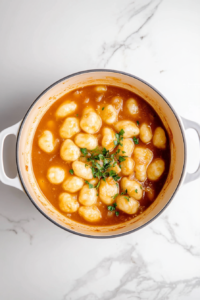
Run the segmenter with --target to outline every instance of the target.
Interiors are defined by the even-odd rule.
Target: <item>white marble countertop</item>
[[[55,81],[67,75],[84,69],[101,68],[117,69],[131,73],[146,80],[163,93],[182,116],[200,122],[200,0],[194,0],[123,0],[95,0],[59,1],[51,0],[17,1],[0,1],[0,67],[1,73],[0,88],[1,92],[0,103],[0,130],[16,123],[21,119],[32,102],[43,90]],[[200,194],[199,190],[200,178],[198,180],[182,187],[165,212],[149,225],[133,234],[114,239],[100,240],[83,238],[64,231],[54,225],[41,215],[31,203],[24,193],[0,183],[0,300],[7,300],[123,300],[127,299],[140,300],[163,300],[167,299],[200,300]],[[199,151],[196,135],[191,130],[187,132],[189,159],[189,170],[194,171],[198,163]],[[14,154],[15,140],[11,138],[6,143],[5,159],[8,174],[14,176],[16,172]]]

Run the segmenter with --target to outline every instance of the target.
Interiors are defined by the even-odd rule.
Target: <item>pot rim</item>
[[[114,238],[127,235],[136,231],[148,225],[158,217],[168,206],[171,202],[181,185],[182,184],[186,169],[187,154],[186,143],[185,133],[179,117],[175,110],[166,98],[154,87],[150,84],[144,80],[132,74],[121,71],[109,69],[90,69],[74,73],[60,79],[52,84],[43,91],[33,102],[29,108],[24,116],[20,125],[17,137],[16,144],[16,162],[18,175],[21,183],[26,194],[32,203],[44,217],[45,217],[55,225],[66,231],[67,231],[76,235],[89,238],[102,239]],[[139,227],[129,231],[123,233],[117,234],[113,234],[106,236],[97,236],[89,235],[74,231],[61,225],[52,219],[41,209],[37,205],[33,199],[30,195],[23,181],[22,175],[19,166],[19,156],[18,158],[19,150],[19,143],[23,127],[25,122],[28,117],[29,113],[32,109],[35,104],[46,92],[59,83],[65,80],[75,76],[87,73],[93,73],[96,72],[101,72],[116,73],[128,76],[140,81],[151,88],[153,90],[163,99],[172,111],[179,125],[183,140],[184,148],[184,160],[182,172],[178,183],[171,197],[168,201],[166,205],[159,211],[159,213],[146,223]]]

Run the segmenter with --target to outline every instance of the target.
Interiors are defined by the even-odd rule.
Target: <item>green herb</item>
[[[133,137],[133,140],[135,144],[139,144],[139,139],[135,137]]]
[[[122,162],[126,160],[126,159],[124,158],[128,156],[119,156],[118,158],[119,162]]]
[[[138,191],[139,190],[135,189],[135,193],[138,193]]]
[[[76,114],[76,117],[78,117],[78,114]]]
[[[116,198],[119,194],[118,193],[116,194],[112,197],[115,201]]]
[[[117,203],[113,203],[113,205],[116,209],[117,206]]]
[[[74,173],[73,169],[70,169],[69,172],[72,176]]]
[[[95,188],[98,189],[100,184],[100,181],[99,181]]]
[[[129,203],[129,198],[131,197],[124,196],[124,197]]]
[[[85,156],[89,153],[88,152],[86,148],[82,148],[80,149],[83,155]]]
[[[118,218],[119,215],[119,211],[116,211],[115,214]]]
[[[84,182],[89,185],[89,189],[90,189],[94,188],[93,184],[92,184],[87,181]]]
[[[126,151],[122,151],[123,154],[127,152]]]
[[[140,189],[142,189],[142,186],[140,186]]]
[[[104,107],[101,109],[104,110],[106,108]]]
[[[107,207],[109,211],[114,211],[115,209],[115,207],[111,206],[109,206]]]
[[[97,192],[96,196],[100,195],[98,194]]]
[[[136,122],[137,126],[139,126],[139,121]]]
[[[115,146],[119,144],[121,147],[122,145],[122,143],[121,143],[123,140],[123,134],[126,132],[122,129],[121,128],[120,132],[115,134],[115,136],[117,140],[118,141],[114,141],[114,144]]]
[[[118,142],[116,140],[113,142],[116,147],[118,144]]]
[[[127,192],[127,188],[124,192],[121,192],[121,195],[123,195],[127,194],[128,190]]]

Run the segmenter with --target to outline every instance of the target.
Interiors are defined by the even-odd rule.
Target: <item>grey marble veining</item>
[[[1,91],[0,104],[0,131],[22,119],[26,111],[34,100],[44,89],[55,81],[71,73],[92,68],[102,68],[117,69],[131,73],[146,80],[163,93],[178,112],[185,117],[200,122],[200,41],[199,37],[200,19],[200,2],[196,0],[153,0],[97,1],[87,0],[70,1],[40,0],[32,1],[0,1],[0,25],[1,51],[0,60],[1,74],[0,87]],[[153,222],[141,230],[123,237],[107,240],[88,239],[73,235],[60,229],[43,217],[32,204],[25,194],[0,183],[0,300],[33,300],[37,299],[62,300],[200,300],[200,207],[199,180],[190,184],[182,186],[168,208]],[[198,143],[193,131],[188,131],[186,135],[188,143],[188,170],[195,171],[199,155]],[[14,139],[6,143],[5,157],[7,171],[13,177],[16,171],[14,159]]]

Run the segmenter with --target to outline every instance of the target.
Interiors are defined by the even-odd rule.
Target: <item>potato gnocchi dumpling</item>
[[[120,132],[123,128],[124,132],[123,137],[125,138],[129,138],[139,135],[140,130],[139,129],[137,125],[136,126],[135,122],[130,121],[126,120],[121,120],[123,121],[118,121],[115,125],[115,130],[118,132]]]
[[[83,186],[84,185],[84,181],[83,179],[76,176],[69,176],[64,182],[62,186],[64,190],[69,192],[72,193],[78,192]]]
[[[78,118],[73,117],[70,117],[66,118],[61,127],[59,132],[61,137],[64,138],[70,138],[74,136],[76,134],[80,132],[80,129],[79,122]]]
[[[65,170],[63,168],[59,167],[50,167],[47,172],[47,177],[49,181],[53,184],[58,184],[62,183],[65,177]]]
[[[80,121],[80,126],[82,130],[88,133],[92,134],[97,133],[100,129],[102,125],[102,121],[100,116],[95,112],[93,108],[89,107],[88,108],[84,110],[83,115]]]
[[[77,104],[73,101],[68,100],[68,101],[65,102],[61,105],[59,107],[56,112],[56,117],[61,118],[63,118],[71,114],[76,111],[77,107]]]
[[[134,180],[130,180],[126,177],[123,177],[121,181],[121,187],[123,191],[126,191],[127,189],[127,194],[137,200],[140,200],[142,198],[143,192],[141,184]]]
[[[90,189],[88,184],[85,184],[81,190],[79,194],[79,202],[83,205],[87,206],[91,206],[95,204],[96,204],[98,198],[97,195],[97,191],[95,187]]]
[[[139,136],[142,141],[142,142],[147,143],[149,143],[151,140],[153,136],[152,134],[151,127],[144,123],[143,123],[140,128],[140,134]]]
[[[130,91],[117,86],[106,85],[103,80],[98,85],[80,86],[57,99],[42,116],[35,133],[32,145],[32,164],[35,177],[38,183],[38,187],[51,204],[63,215],[63,219],[68,217],[73,222],[81,223],[82,229],[86,224],[87,228],[95,226],[97,231],[101,232],[101,227],[120,225],[124,226],[125,222],[132,222],[133,218],[143,213],[153,201],[160,201],[161,192],[170,170],[170,139],[159,116],[149,104],[139,96]]]
[[[102,217],[101,213],[97,207],[98,206],[92,205],[94,206],[81,206],[79,209],[79,215],[85,219],[86,221],[91,222],[95,222],[100,221],[100,220]]]
[[[119,193],[119,187],[114,180],[110,177],[109,177],[104,181],[102,178],[101,181],[99,189],[99,196],[103,203],[107,205],[109,205],[113,203],[114,201],[114,196]]]
[[[80,133],[76,135],[74,140],[76,145],[80,147],[81,148],[85,148],[89,150],[91,150],[95,149],[98,145],[98,141],[97,137],[91,134],[81,133]]]
[[[147,176],[146,172],[147,168],[147,167],[152,160],[153,159],[153,155],[152,151],[147,148],[137,147],[136,147],[134,151],[135,169],[135,176],[139,181],[143,182],[146,180]]]
[[[131,115],[135,115],[138,114],[139,110],[138,104],[136,100],[132,98],[131,98],[127,100],[125,104],[126,107],[128,111]]]
[[[153,138],[153,145],[158,148],[163,149],[167,148],[166,147],[166,143],[167,141],[166,137],[165,132],[161,127],[157,127],[154,133]]]
[[[108,104],[110,105],[105,105],[102,109],[101,115],[104,122],[108,124],[112,124],[116,122],[118,118],[118,114],[116,110],[113,105]]]
[[[135,163],[133,159],[129,157],[125,158],[125,161],[121,162],[121,171],[123,175],[127,176],[133,173],[134,169]]]
[[[93,178],[93,176],[91,168],[88,164],[86,167],[86,163],[79,161],[74,161],[72,164],[72,168],[76,176],[80,177],[86,180],[89,180]]]
[[[125,138],[124,140],[123,138],[122,147],[120,144],[118,147],[119,151],[120,149],[119,155],[122,155],[130,157],[132,155],[134,148],[135,144],[134,146],[133,140]]]
[[[102,145],[107,150],[112,151],[115,147],[114,141],[117,141],[116,138],[114,130],[110,128],[103,128],[102,133],[103,134]]]
[[[45,152],[47,153],[51,153],[55,148],[55,144],[53,134],[50,132],[52,131],[44,130],[38,141],[38,144],[41,149]]]
[[[59,197],[59,206],[62,211],[68,213],[73,213],[77,211],[79,207],[79,203],[78,202],[71,194],[67,193],[62,193]]]
[[[63,160],[68,161],[73,161],[77,160],[80,156],[81,154],[80,149],[76,146],[72,140],[68,139],[66,139],[62,144],[60,150],[60,155]]]
[[[137,211],[140,205],[138,201],[131,197],[127,200],[128,197],[125,195],[118,195],[116,199],[117,208],[122,211],[128,214],[135,214]]]
[[[147,174],[148,178],[149,179],[153,181],[155,181],[159,179],[162,175],[165,169],[165,163],[163,159],[158,159],[160,158],[156,159],[149,165],[149,166],[147,170]]]

